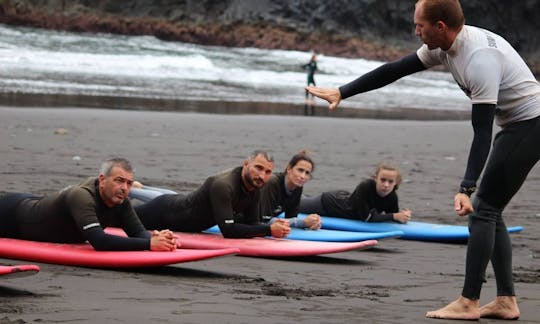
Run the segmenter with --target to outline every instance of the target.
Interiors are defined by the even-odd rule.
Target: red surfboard
[[[210,250],[206,249],[196,250],[182,248],[170,252],[148,251],[96,251],[89,243],[77,244],[51,243],[5,238],[0,238],[0,257],[20,260],[76,266],[104,268],[152,267],[199,260],[238,253],[239,249],[223,247]]]
[[[39,272],[40,271],[40,267],[36,265],[30,265],[0,265],[0,274],[1,276],[14,277],[23,277],[35,274]]]

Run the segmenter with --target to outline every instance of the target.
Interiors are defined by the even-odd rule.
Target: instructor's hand
[[[465,194],[461,193],[459,193],[455,195],[454,200],[454,204],[456,213],[460,216],[465,216],[473,212],[474,210],[471,202],[470,197]]]
[[[329,103],[329,110],[333,110],[337,108],[341,100],[341,94],[338,88],[324,88],[309,86],[305,88],[307,91],[313,95],[325,100]]]

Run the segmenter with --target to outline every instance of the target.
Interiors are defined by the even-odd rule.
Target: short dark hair
[[[418,0],[416,4],[423,3],[423,15],[431,24],[435,24],[438,20],[444,22],[450,29],[457,30],[461,28],[465,23],[465,19],[463,11],[459,0]]]
[[[257,156],[262,155],[266,160],[270,162],[274,162],[274,159],[272,155],[271,155],[266,151],[264,150],[259,149],[255,150],[249,155],[248,160],[251,161],[257,157]]]
[[[121,168],[126,171],[133,173],[134,172],[134,168],[132,166],[130,161],[124,158],[119,157],[115,157],[104,161],[101,165],[100,170],[100,174],[102,174],[106,176],[109,176],[111,172],[112,168],[116,166]]]

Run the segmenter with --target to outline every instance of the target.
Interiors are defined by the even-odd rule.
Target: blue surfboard
[[[336,217],[322,216],[322,228],[325,229],[350,231],[369,232],[381,232],[402,231],[403,235],[399,238],[410,240],[441,242],[450,242],[461,243],[466,242],[469,236],[468,226],[440,224],[432,223],[411,221],[405,224],[393,222],[365,222],[358,220],[345,219]],[[515,226],[513,227],[508,227],[508,232],[513,233],[522,232],[523,226]],[[307,216],[304,214],[299,214],[298,217],[303,218]]]
[[[331,230],[322,229],[318,230],[314,230],[295,228],[291,228],[291,233],[285,238],[292,240],[318,241],[323,242],[357,242],[369,240],[378,240],[390,238],[398,238],[404,233],[400,231],[378,232],[367,232]],[[213,226],[204,232],[211,233],[221,233],[218,226]]]

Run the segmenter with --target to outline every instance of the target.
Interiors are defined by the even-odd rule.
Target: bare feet
[[[508,320],[517,320],[520,315],[520,311],[517,304],[517,300],[515,296],[497,296],[496,299],[480,308],[480,316],[486,318],[494,318]]]
[[[457,300],[438,310],[432,311],[426,313],[426,317],[430,318],[447,319],[476,320],[480,320],[479,301],[477,300],[473,300],[460,296]]]

